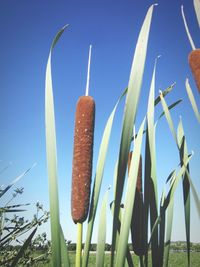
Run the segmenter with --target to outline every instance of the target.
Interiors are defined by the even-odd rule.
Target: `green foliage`
[[[63,257],[67,261],[64,263],[65,267],[69,265],[69,261],[67,252],[67,246],[65,245],[63,233],[60,225],[59,210],[58,190],[57,177],[57,157],[56,134],[55,124],[54,105],[53,90],[52,86],[51,67],[51,57],[52,51],[56,44],[59,39],[63,33],[67,26],[66,25],[57,33],[52,43],[49,54],[46,70],[45,95],[45,119],[46,141],[46,147],[47,161],[49,184],[49,189],[50,211],[51,230],[52,250],[52,264],[54,267],[61,266]]]
[[[140,126],[138,133],[133,132],[137,115],[146,57],[151,22],[154,4],[148,11],[141,29],[133,58],[128,87],[119,99],[107,121],[102,139],[93,186],[87,229],[86,238],[82,260],[82,267],[90,266],[91,262],[89,251],[94,249],[91,243],[93,228],[97,210],[107,152],[115,113],[118,105],[121,98],[126,94],[119,150],[114,173],[114,199],[112,203],[113,220],[112,225],[112,236],[111,255],[105,257],[104,265],[113,267],[114,266],[122,267],[126,265],[130,267],[135,265],[160,267],[165,266],[167,267],[172,255],[169,254],[170,248],[173,218],[174,196],[179,183],[182,179],[185,219],[185,223],[187,251],[187,265],[191,265],[190,221],[190,188],[195,198],[195,203],[199,213],[200,207],[199,198],[191,179],[190,174],[189,162],[191,158],[187,148],[186,139],[181,120],[177,128],[170,113],[181,101],[180,99],[168,106],[165,100],[165,96],[172,91],[174,84],[168,88],[155,99],[155,85],[156,63],[154,69],[150,89],[146,116]],[[59,219],[59,211],[57,177],[56,132],[55,128],[54,105],[51,70],[51,53],[56,44],[66,27],[66,25],[56,36],[51,47],[48,60],[46,72],[45,104],[47,160],[49,179],[49,188],[51,220],[52,260],[53,267],[62,266],[73,266],[73,262],[68,251],[70,247],[71,250],[76,248],[70,244],[66,247]],[[180,160],[181,161],[176,163],[177,167],[170,174],[166,180],[166,184],[167,192],[163,191],[159,200],[157,189],[156,140],[156,128],[159,127],[159,119],[165,116],[175,141]],[[137,183],[138,168],[140,156],[143,152],[142,147],[142,143],[143,137],[145,140],[145,152],[142,158],[145,167],[143,196],[143,215],[144,243],[143,254],[137,257],[132,258],[128,242],[133,208],[135,200],[135,194]],[[103,267],[103,256],[105,251],[106,221],[106,202],[104,202],[102,217],[100,221],[103,225],[99,232],[103,232],[103,240],[99,235],[97,247],[97,262]],[[199,121],[199,113],[192,93],[187,82],[186,87],[191,104]],[[163,111],[156,123],[154,117],[155,107],[160,101],[162,105]],[[130,166],[130,176],[127,180],[127,171],[128,155],[133,146],[133,156]],[[79,246],[79,260],[76,266],[81,266],[81,246]],[[108,257],[110,257],[110,263],[106,262]],[[147,233],[150,228],[150,235]],[[78,234],[80,237],[80,227]]]
[[[49,244],[46,239],[46,234],[39,236],[33,241],[32,240],[39,226],[47,221],[49,217],[49,213],[43,209],[43,207],[38,201],[36,204],[36,213],[31,220],[27,219],[23,216],[23,212],[29,204],[24,204],[12,205],[12,203],[19,195],[23,194],[24,188],[15,188],[10,199],[2,206],[0,208],[0,266],[9,267],[18,265],[25,266],[32,266],[31,264],[34,262],[47,262],[48,257],[46,253],[34,258],[32,255],[34,250],[38,246],[47,247],[47,243],[49,251]],[[1,186],[0,198],[3,200],[4,197],[10,188],[14,186],[16,182],[24,176],[30,169],[18,176],[12,183],[5,187]],[[46,241],[46,245],[44,245]]]

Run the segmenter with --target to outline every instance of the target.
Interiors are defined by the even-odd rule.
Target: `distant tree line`
[[[180,241],[176,241],[178,242],[171,242],[170,247],[171,251],[175,251],[179,252],[185,251],[187,250],[187,246],[186,242]],[[38,245],[32,244],[31,247],[33,251],[45,251],[49,249],[50,243],[50,242],[47,244],[41,243]],[[191,251],[200,252],[200,243],[190,243]],[[76,251],[76,243],[71,243],[69,240],[67,243],[68,247],[68,251]],[[97,247],[97,245],[96,243],[92,243],[90,246],[90,251],[96,251]],[[107,243],[105,245],[105,251],[111,251],[111,245]],[[133,244],[129,244],[129,250],[133,252],[132,245]],[[13,249],[13,246],[8,246],[7,248],[8,250],[12,250]],[[16,250],[17,249],[20,249],[20,245],[16,245],[18,246],[14,246]],[[84,243],[83,246],[84,248]]]
[[[170,247],[171,251],[185,251],[187,250],[187,246],[186,242],[179,241],[177,242],[171,242],[171,243]],[[190,243],[191,251],[200,252],[200,243]],[[76,249],[76,243],[68,243],[68,250],[71,251],[75,251]],[[90,246],[90,251],[96,251],[97,247],[97,244],[93,243]],[[105,251],[111,251],[111,245],[107,243],[105,245]],[[132,244],[129,244],[129,250],[132,251]],[[83,246],[84,248],[84,243]]]

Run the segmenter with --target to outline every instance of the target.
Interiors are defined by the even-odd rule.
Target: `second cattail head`
[[[200,93],[200,49],[196,49],[192,51],[189,55],[188,59],[190,67],[192,71],[193,76],[195,80],[199,93]]]
[[[138,174],[136,188],[137,191],[142,193],[142,156],[140,156],[140,158],[138,170]],[[128,160],[128,175],[130,171],[130,167],[132,158],[132,153],[134,152],[130,151],[129,153]]]
[[[144,241],[143,232],[144,234],[143,227],[143,217],[144,207],[143,200],[142,179],[142,157],[140,154],[140,159],[138,169],[137,181],[135,195],[133,210],[130,229],[131,231],[131,237],[133,249],[136,255],[140,256],[144,255],[145,251]],[[130,170],[130,166],[132,158],[132,150],[129,154],[128,161],[128,174]]]

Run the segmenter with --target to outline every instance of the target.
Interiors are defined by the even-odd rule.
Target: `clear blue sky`
[[[139,31],[148,8],[154,1],[147,0],[117,1],[55,1],[39,0],[21,1],[0,0],[0,114],[1,118],[0,131],[0,163],[2,168],[12,161],[12,165],[0,178],[1,184],[6,184],[37,161],[37,166],[17,184],[25,188],[24,194],[17,199],[18,203],[29,202],[33,204],[38,200],[48,209],[48,185],[46,165],[44,111],[45,70],[50,46],[57,31],[66,24],[70,25],[54,50],[52,60],[52,68],[57,134],[59,185],[61,220],[67,239],[75,241],[75,228],[70,216],[71,165],[72,161],[74,115],[76,102],[79,96],[84,94],[86,81],[87,63],[89,45],[93,44],[91,71],[90,93],[96,101],[96,118],[94,152],[94,169],[96,165],[99,146],[105,123],[111,111],[119,96],[128,83],[129,75],[134,49]],[[199,139],[200,127],[197,123],[187,97],[184,84],[187,76],[190,80],[198,104],[199,96],[191,75],[187,60],[188,54],[191,50],[185,31],[181,15],[181,4],[184,5],[185,12],[192,36],[197,47],[199,46],[199,30],[192,2],[187,0],[163,1],[159,0],[153,15],[144,79],[137,122],[137,127],[145,114],[149,88],[155,57],[161,54],[158,64],[156,82],[156,95],[159,89],[164,89],[176,81],[176,85],[173,92],[166,98],[169,104],[178,99],[183,99],[183,103],[172,112],[176,127],[181,114],[188,142],[189,151],[194,150],[195,154],[191,164],[192,176],[198,192],[200,192],[200,183],[198,170],[200,162],[200,144]],[[178,153],[165,119],[162,119],[157,128],[157,156],[159,187],[160,192],[170,171],[179,164]],[[123,105],[121,105],[115,119],[102,188],[103,193],[112,182],[113,176],[113,168],[117,155],[121,128]],[[173,240],[185,240],[181,185],[176,195]],[[192,241],[200,242],[199,220],[192,202],[192,222],[191,237]],[[25,213],[28,218],[34,211],[33,207]],[[160,114],[161,108],[157,108],[156,117]],[[110,201],[113,199],[111,191]],[[43,230],[49,231],[47,226]]]

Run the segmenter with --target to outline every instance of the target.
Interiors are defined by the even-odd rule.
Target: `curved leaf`
[[[50,210],[51,231],[52,247],[52,262],[54,267],[61,266],[61,253],[60,230],[59,207],[58,195],[57,174],[57,167],[56,136],[55,121],[53,92],[51,70],[51,55],[52,51],[65,29],[66,29],[67,25],[58,32],[53,41],[51,47],[47,64],[46,71],[45,94],[45,120],[46,142],[46,147],[47,163],[49,183],[49,188]]]

